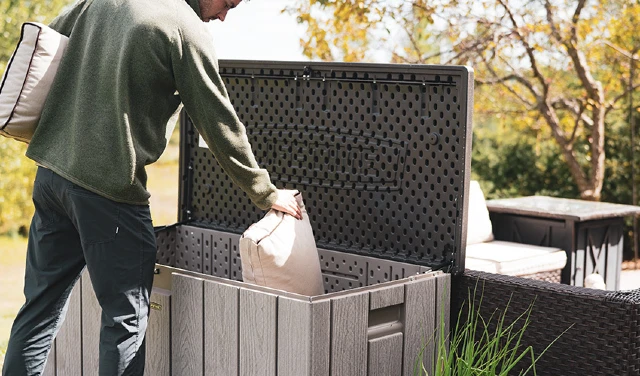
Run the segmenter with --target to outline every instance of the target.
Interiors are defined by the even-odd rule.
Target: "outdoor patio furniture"
[[[468,308],[470,299],[477,305],[481,302],[480,315],[488,320],[491,315],[507,309],[506,323],[511,322],[533,305],[529,327],[525,330],[521,348],[532,345],[536,355],[540,355],[548,345],[557,340],[536,363],[537,375],[584,376],[588,375],[609,376],[630,376],[640,374],[640,290],[628,292],[613,292],[488,273],[467,270],[463,275],[454,278],[452,294],[452,323],[459,310]],[[520,369],[528,367],[531,362],[523,361],[520,367],[509,374],[517,375]]]
[[[561,271],[565,266],[567,259],[565,251],[555,247],[548,247],[519,243],[515,241],[504,241],[494,240],[493,227],[487,207],[484,195],[478,182],[472,180],[469,187],[469,203],[467,207],[467,239],[465,253],[465,267],[468,269],[542,280],[559,283],[561,279]]]
[[[562,283],[578,286],[585,286],[585,278],[594,273],[601,275],[604,279],[608,290],[615,290],[619,289],[623,249],[624,216],[640,215],[640,207],[636,206],[539,196],[531,196],[508,199],[489,200],[486,207],[490,210],[495,239],[563,249],[567,252],[567,263],[562,272]]]

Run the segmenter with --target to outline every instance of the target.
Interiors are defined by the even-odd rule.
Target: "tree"
[[[31,195],[35,173],[35,163],[24,156],[26,145],[0,136],[0,206],[0,233],[15,232],[19,231],[25,234],[30,218],[33,213],[33,206],[31,202]],[[38,1],[0,0],[0,36],[0,67],[3,72],[20,37],[21,24],[26,21],[34,21],[46,23],[59,13],[63,6],[69,3],[69,0],[42,0]]]
[[[601,198],[605,174],[605,140],[607,119],[613,114],[623,110],[622,105],[640,84],[628,85],[634,59],[640,49],[640,4],[631,0],[529,0],[435,0],[300,0],[289,11],[298,15],[298,21],[307,26],[307,39],[302,42],[305,55],[328,60],[336,58],[348,61],[367,59],[366,49],[377,36],[387,34],[384,40],[401,39],[403,44],[393,47],[393,60],[415,63],[447,63],[472,65],[476,72],[476,87],[490,86],[482,98],[476,96],[476,113],[481,114],[486,111],[527,117],[523,122],[557,145],[582,198],[596,201]],[[348,30],[365,30],[364,35],[350,34]]]

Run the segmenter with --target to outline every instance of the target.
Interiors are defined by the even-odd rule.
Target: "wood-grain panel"
[[[404,301],[404,285],[394,286],[378,289],[371,291],[370,296],[370,309],[373,310],[390,306],[395,305],[402,304]]]
[[[239,325],[238,321],[239,311],[239,288],[210,281],[205,281],[204,290],[204,327],[205,339],[204,346],[205,376],[238,376],[238,361]]]
[[[82,336],[83,340],[82,345],[82,366],[84,375],[97,375],[99,368],[99,347],[101,323],[101,317],[102,311],[97,299],[87,270],[82,273],[81,282],[82,280]]]
[[[350,376],[365,376],[367,373],[367,339],[369,296],[368,292],[361,293],[337,298],[331,300],[332,305],[331,324],[331,375]]]
[[[145,338],[146,340],[145,376],[171,376],[171,339],[170,335],[171,325],[171,292],[163,289],[153,288],[151,296],[151,304],[149,320]]]
[[[406,283],[405,288],[404,345],[403,360],[403,370],[402,374],[405,376],[413,376],[417,361],[419,367],[422,363],[429,374],[433,374],[435,328],[436,290],[436,278],[432,278]],[[421,352],[423,356],[419,360]]]
[[[239,341],[240,361],[240,375],[263,376],[276,376],[276,351],[277,345],[276,341],[277,325],[277,296],[247,289],[240,289],[240,337]]]
[[[278,303],[278,376],[329,376],[330,327],[330,301],[313,303],[280,297]]]
[[[69,298],[68,307],[65,319],[58,333],[56,341],[56,361],[57,375],[82,375],[82,360],[81,309],[81,282],[79,280],[74,287]]]
[[[451,284],[451,274],[442,274],[436,277],[436,305],[435,309],[436,319],[436,343],[439,343],[440,338],[444,338],[447,349],[449,345],[450,321]]]
[[[176,273],[172,277],[171,327],[172,355],[172,375],[179,376],[202,376],[204,363],[203,356],[203,337],[204,333],[203,320],[203,291],[204,287],[203,280]]]
[[[402,355],[403,333],[396,333],[389,336],[369,340],[368,372],[368,376],[402,376]]]

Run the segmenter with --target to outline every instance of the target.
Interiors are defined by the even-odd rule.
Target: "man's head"
[[[201,16],[202,20],[206,22],[218,19],[223,22],[229,10],[234,8],[243,0],[200,0],[200,4]]]

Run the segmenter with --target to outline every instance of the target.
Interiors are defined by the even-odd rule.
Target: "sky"
[[[214,44],[219,59],[264,60],[291,61],[308,61],[309,59],[303,56],[299,41],[305,31],[304,27],[297,24],[295,17],[286,13],[281,15],[280,11],[286,6],[294,4],[294,0],[253,0],[248,2],[243,1],[234,9],[229,12],[224,23],[217,20],[208,23],[209,29],[213,36]]]
[[[299,40],[305,36],[305,27],[298,24],[294,16],[287,13],[281,14],[282,8],[295,5],[295,0],[253,0],[249,1],[243,1],[234,9],[229,12],[224,22],[217,20],[208,23],[208,27],[213,36],[214,44],[219,59],[294,61],[310,61],[302,53]],[[391,58],[390,52],[386,50],[369,51],[368,62],[388,63]],[[393,29],[391,24],[386,27]]]

